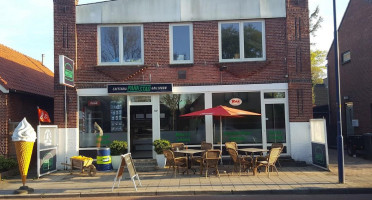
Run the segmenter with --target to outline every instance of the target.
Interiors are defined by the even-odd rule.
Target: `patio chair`
[[[178,153],[174,151],[180,150],[187,149],[187,146],[184,145],[184,143],[171,143],[171,149],[174,153],[174,155],[176,158],[181,157],[186,158],[184,154],[182,153]]]
[[[237,147],[237,143],[235,142],[226,142],[225,145],[226,150],[230,148],[231,149],[237,150],[238,148]]]
[[[200,166],[201,163],[204,157],[205,152],[200,156],[192,156],[191,160],[192,166]],[[213,147],[212,143],[206,143],[204,140],[201,144],[201,150],[205,150],[205,151],[213,149]]]
[[[251,157],[242,156],[238,154],[237,150],[230,148],[227,149],[227,150],[234,164],[234,167],[233,172],[235,171],[236,173],[238,166],[239,168],[239,175],[241,175],[242,168],[244,172],[245,171],[249,172],[249,169],[252,168],[252,161]]]
[[[270,176],[270,166],[272,172],[274,167],[278,176],[278,171],[275,165],[276,162],[279,157],[281,152],[281,148],[280,147],[276,148],[271,148],[268,155],[266,160],[260,160],[262,161],[257,160],[256,164],[256,168],[263,167],[265,167],[265,172],[268,173],[269,178]]]
[[[271,148],[281,148],[281,152],[280,153],[283,151],[284,147],[285,146],[281,143],[273,143],[271,146]],[[268,155],[264,156],[258,156],[256,159],[256,161],[263,161],[267,160],[268,156]],[[280,163],[279,162],[279,158],[277,161],[279,167],[281,167]]]
[[[218,168],[218,164],[220,159],[221,159],[221,151],[219,150],[209,150],[205,152],[203,160],[201,163],[200,168],[200,174],[202,175],[203,170],[205,167],[206,171],[206,178],[208,177],[208,173],[209,169],[215,169],[216,173],[216,174],[218,177],[220,176]]]
[[[163,153],[166,159],[166,166],[168,166],[167,175],[171,168],[173,168],[173,172],[175,177],[176,177],[176,174],[179,173],[179,167],[187,167],[187,159],[182,157],[180,158],[175,158],[174,155],[173,151],[169,150],[163,150]]]
[[[283,143],[273,143],[271,146],[271,148],[281,148],[281,150],[280,154],[281,154],[284,148],[284,147]],[[280,168],[281,166],[279,160],[279,159],[278,157],[277,163]]]

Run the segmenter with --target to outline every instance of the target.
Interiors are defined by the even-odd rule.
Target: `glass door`
[[[152,140],[153,135],[152,124],[152,105],[131,105],[130,108],[130,150],[133,158],[152,158],[152,144],[153,138]]]
[[[286,143],[287,138],[286,137],[286,125],[285,108],[285,104],[283,103],[279,103],[275,104],[265,104],[266,126],[266,136],[267,142],[268,144],[277,143]],[[268,145],[268,147],[270,146],[272,145]]]

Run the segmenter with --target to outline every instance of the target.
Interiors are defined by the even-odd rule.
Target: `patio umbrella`
[[[261,114],[253,112],[242,110],[232,108],[225,106],[220,105],[215,107],[198,111],[193,112],[186,114],[180,116],[182,117],[201,116],[209,115],[216,116],[220,118],[220,147],[222,153],[222,117],[234,117],[248,115],[253,115],[260,116]]]

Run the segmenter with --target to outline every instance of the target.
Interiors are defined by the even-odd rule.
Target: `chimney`
[[[45,54],[42,54],[41,57],[42,57],[41,62],[43,66],[44,64],[44,60]]]

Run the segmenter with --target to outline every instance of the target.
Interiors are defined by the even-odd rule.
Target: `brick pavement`
[[[138,192],[135,192],[132,181],[129,180],[127,172],[125,178],[121,182],[120,187],[111,192],[115,172],[98,172],[96,177],[90,177],[86,174],[80,174],[77,171],[72,175],[65,171],[62,171],[41,177],[40,179],[27,179],[27,185],[35,189],[35,193],[28,197],[50,197],[54,196],[61,197],[97,196],[138,195],[187,195],[210,194],[257,194],[268,193],[273,194],[278,193],[282,194],[289,193],[309,194],[318,193],[372,193],[372,161],[345,156],[345,164],[346,184],[338,184],[338,178],[336,160],[336,150],[330,150],[330,167],[331,171],[324,171],[313,166],[297,167],[279,167],[279,176],[274,173],[271,174],[270,178],[264,173],[260,173],[256,176],[244,173],[240,176],[230,173],[232,166],[225,166],[221,171],[225,170],[229,173],[223,173],[218,177],[212,174],[208,178],[202,177],[197,174],[183,175],[181,174],[174,178],[171,173],[167,174],[165,169],[152,172],[140,172],[139,175],[143,186],[138,186]],[[18,177],[0,182],[0,198],[14,198],[18,196],[12,194],[14,190],[19,188],[21,181]]]

